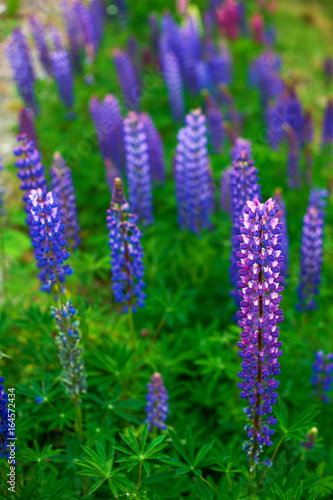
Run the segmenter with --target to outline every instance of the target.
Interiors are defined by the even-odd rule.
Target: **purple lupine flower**
[[[267,131],[268,139],[270,147],[274,150],[276,150],[284,138],[285,136],[284,123],[285,125],[285,110],[284,101],[282,98],[278,98],[275,103],[268,103],[265,110],[265,115]]]
[[[279,207],[279,210],[276,215],[279,219],[279,220],[283,225],[283,230],[281,242],[282,248],[282,254],[284,258],[280,273],[285,279],[288,275],[289,259],[289,242],[287,226],[286,213],[286,209],[284,201],[282,197],[282,190],[279,188],[277,188],[274,193],[274,199],[276,203]]]
[[[333,58],[331,57],[326,57],[324,61],[324,71],[327,82],[328,83],[330,83],[332,81],[333,77]]]
[[[25,134],[29,141],[33,141],[36,146],[38,142],[37,138],[35,126],[35,122],[34,115],[31,109],[25,107],[20,109],[19,116],[19,129],[20,135]]]
[[[126,166],[129,189],[129,197],[131,208],[133,211],[145,225],[153,223],[152,200],[151,171],[148,145],[144,122],[140,116],[135,112],[131,111],[124,120],[124,138],[126,157]]]
[[[48,28],[52,42],[54,50],[55,51],[60,51],[64,50],[64,46],[61,32],[56,27],[51,24],[52,25],[48,25]]]
[[[150,32],[151,44],[152,48],[155,52],[158,50],[159,44],[159,24],[157,16],[154,14],[150,14],[149,17]]]
[[[231,81],[231,71],[232,65],[230,52],[225,44],[221,46],[221,50],[219,54],[217,54],[210,58],[209,62],[209,66],[212,76],[214,82],[217,88],[221,85],[229,85]]]
[[[215,100],[208,94],[205,95],[206,107],[206,113],[209,131],[214,154],[222,151],[224,139],[224,130],[223,117],[221,112]]]
[[[281,78],[280,73],[281,61],[279,57],[267,48],[258,58],[253,61],[250,71],[250,78],[251,84],[259,88],[264,109],[266,107],[270,99],[279,97],[282,93],[284,88],[284,84]]]
[[[74,102],[73,79],[72,71],[68,54],[66,50],[53,52],[51,56],[53,67],[53,71],[54,75],[58,88],[59,94],[66,107],[69,109],[73,106]]]
[[[331,144],[333,141],[333,100],[331,99],[330,99],[327,104],[324,115],[322,127],[322,147],[326,144]]]
[[[35,77],[31,59],[30,50],[25,36],[20,28],[15,28],[12,33],[11,39],[7,47],[7,55],[13,75],[14,80],[17,86],[19,92],[25,104],[29,107],[36,113],[38,109],[37,106],[34,89]]]
[[[304,448],[306,448],[309,450],[313,449],[315,446],[316,440],[318,436],[318,431],[317,427],[312,427],[308,433],[307,432],[306,437],[308,441],[302,441],[301,444]]]
[[[304,133],[303,140],[305,147],[305,151],[306,171],[305,175],[306,177],[306,181],[309,186],[312,184],[312,153],[311,144],[314,139],[314,125],[311,111],[307,111],[304,115]]]
[[[141,113],[140,116],[143,122],[144,126],[144,130],[147,139],[151,178],[157,181],[161,182],[165,182],[165,166],[164,151],[162,139],[159,133],[156,128],[152,119],[147,113]]]
[[[300,179],[301,175],[300,168],[300,145],[296,134],[293,128],[286,124],[285,129],[287,137],[288,153],[287,165],[288,167],[288,186],[292,188],[298,188],[300,185]]]
[[[71,64],[73,68],[76,72],[80,71],[82,66],[81,59],[81,37],[80,28],[77,16],[75,12],[74,6],[69,5],[67,1],[62,1],[62,15],[65,26],[66,33],[69,46],[69,53]]]
[[[53,284],[61,291],[62,285],[65,281],[66,276],[73,274],[73,272],[69,265],[65,263],[70,255],[66,248],[66,242],[63,235],[64,229],[64,225],[61,221],[58,207],[52,192],[44,193],[40,188],[36,189],[32,189],[28,198],[28,203],[30,210],[30,216],[27,221],[30,227],[30,234],[38,267],[41,271],[39,277],[42,283],[41,291],[50,291]]]
[[[212,90],[213,88],[213,81],[211,75],[210,69],[207,61],[205,60],[195,61],[195,76],[197,84],[197,90],[200,91]]]
[[[8,460],[10,457],[8,446],[10,443],[10,439],[15,438],[15,431],[11,429],[8,420],[9,416],[8,403],[8,393],[5,392],[4,384],[4,377],[0,377],[0,458],[6,457]]]
[[[252,155],[252,146],[250,141],[240,137],[237,137],[232,149],[231,153],[231,157],[233,162],[238,160],[238,159],[242,154],[244,151],[249,159]]]
[[[174,50],[173,52],[179,59],[183,79],[186,85],[189,89],[193,93],[198,91],[198,83],[196,77],[196,64],[200,59],[200,40],[196,28],[192,19],[188,18],[187,22],[183,26],[179,27],[179,40],[178,51]]]
[[[276,215],[280,209],[271,198],[265,203],[261,203],[256,199],[252,201],[248,201],[244,208],[239,237],[240,249],[237,253],[240,279],[237,284],[241,301],[240,310],[237,314],[239,319],[238,324],[242,329],[241,336],[241,341],[237,344],[240,349],[239,354],[242,359],[241,370],[238,375],[243,380],[237,385],[241,390],[240,397],[249,402],[249,407],[244,409],[248,422],[245,428],[249,441],[245,443],[243,449],[247,452],[252,471],[258,462],[264,445],[272,446],[271,437],[275,431],[269,427],[277,423],[277,419],[273,417],[272,406],[276,403],[278,395],[276,391],[279,383],[274,377],[280,374],[280,365],[277,359],[283,354],[281,349],[282,343],[278,340],[279,334],[279,323],[283,321],[283,312],[280,306],[283,279],[280,275],[280,271],[283,261],[281,240],[283,231],[283,227]],[[265,460],[263,464],[272,465],[269,460]]]
[[[178,133],[178,143],[176,155],[175,173],[176,183],[176,191],[178,206],[178,214],[181,227],[186,227],[195,233],[199,233],[204,229],[210,227],[210,218],[214,203],[214,194],[212,188],[212,177],[209,165],[209,160],[207,152],[207,137],[206,120],[200,109],[193,111],[186,116],[186,126]]]
[[[291,127],[295,133],[299,145],[302,144],[304,133],[304,119],[302,106],[300,101],[294,89],[290,88],[285,99],[285,121],[286,125]]]
[[[129,110],[133,109],[137,110],[139,109],[140,97],[141,92],[140,87],[134,67],[130,57],[127,52],[123,51],[118,48],[113,50],[113,58],[116,68],[118,76],[121,86],[124,99],[126,105]]]
[[[94,27],[94,31],[97,42],[97,48],[102,38],[103,33],[104,29],[105,17],[105,8],[103,0],[92,0],[89,5],[89,9],[91,17]]]
[[[333,376],[333,354],[331,353],[324,355],[323,351],[318,351],[315,355],[315,361],[313,364],[313,375],[311,383],[314,387],[314,395],[318,395],[326,404],[330,401],[330,397],[327,393],[332,390]]]
[[[299,302],[298,309],[305,311],[316,309],[316,297],[319,293],[319,285],[321,281],[321,272],[323,256],[323,236],[326,199],[328,195],[327,191],[314,188],[311,192],[307,210],[303,220],[301,255],[301,267],[299,289],[298,287]]]
[[[223,210],[230,215],[231,215],[232,211],[231,206],[231,194],[230,177],[231,167],[224,170],[223,170],[221,178],[220,197],[220,206],[222,210]]]
[[[85,3],[80,0],[76,0],[73,7],[79,26],[81,38],[83,42],[86,52],[88,61],[91,62],[93,61],[98,47],[98,37],[95,30],[95,26],[89,8]]]
[[[44,28],[41,22],[34,16],[29,16],[29,23],[30,27],[35,43],[38,53],[40,61],[45,71],[48,75],[52,76],[52,65],[50,56],[50,52],[48,46],[44,31]]]
[[[216,13],[218,24],[222,34],[226,36],[231,40],[236,40],[239,36],[239,23],[240,19],[239,17],[238,2],[235,0],[225,0],[221,6],[216,9]]]
[[[114,186],[111,204],[107,212],[107,227],[109,231],[109,245],[111,249],[112,281],[112,290],[114,294],[115,301],[124,304],[124,312],[127,312],[130,307],[134,313],[138,307],[143,307],[145,298],[144,288],[145,284],[143,280],[144,274],[143,255],[143,250],[140,242],[142,235],[137,226],[138,217],[129,212],[129,205],[126,200],[124,195],[122,182],[120,178],[116,178],[114,182]]]
[[[17,176],[21,181],[20,187],[24,192],[23,201],[27,202],[29,198],[29,194],[32,189],[41,189],[44,194],[46,190],[45,167],[41,164],[41,154],[35,147],[33,142],[28,140],[25,135],[20,135],[16,138],[19,144],[14,150],[14,155],[18,157],[14,165],[18,168]]]
[[[166,390],[164,385],[162,377],[160,373],[155,372],[152,377],[151,382],[147,384],[148,392],[146,398],[147,404],[145,410],[147,417],[145,422],[148,422],[149,430],[155,427],[161,430],[166,429],[165,421],[167,420],[169,411],[168,402],[169,398]]]
[[[71,170],[66,164],[60,153],[56,152],[53,158],[53,163],[50,170],[51,182],[51,188],[60,212],[60,217],[63,224],[65,225],[64,236],[69,247],[76,250],[80,243],[79,230],[80,232],[77,216],[76,202]]]
[[[167,53],[163,55],[163,72],[165,81],[167,88],[170,105],[173,118],[177,121],[181,121],[184,116],[184,106],[183,87],[179,63],[175,55],[171,52],[167,52]]]

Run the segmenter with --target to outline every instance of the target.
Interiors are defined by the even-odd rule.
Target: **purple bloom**
[[[329,144],[333,143],[333,100],[330,99],[327,104],[324,115],[322,127],[322,145]]]
[[[80,0],[76,0],[73,7],[79,26],[81,39],[85,47],[88,60],[91,62],[94,60],[95,54],[98,47],[98,37],[94,23],[92,18],[91,13],[87,5]]]
[[[38,404],[42,404],[43,402],[43,397],[40,396],[35,398],[35,402]]]
[[[64,235],[67,242],[70,248],[74,249],[78,247],[80,243],[79,230],[79,226],[77,216],[76,202],[71,170],[66,164],[60,153],[56,152],[53,158],[53,163],[50,170],[51,182],[51,187],[61,215],[61,220],[65,226]]]
[[[183,79],[187,87],[193,93],[198,91],[198,84],[196,76],[196,64],[200,59],[200,39],[195,25],[192,18],[188,18],[187,22],[182,26],[178,28],[179,38],[179,42],[178,47],[173,50],[174,55],[179,58]]]
[[[289,259],[289,241],[287,227],[286,214],[286,210],[284,201],[282,197],[282,193],[281,189],[277,188],[274,193],[274,199],[276,203],[279,207],[279,210],[276,215],[279,219],[283,226],[283,230],[281,242],[282,248],[282,254],[284,258],[280,273],[285,279],[288,275]]]
[[[237,284],[241,298],[238,324],[242,328],[241,341],[237,344],[240,349],[239,354],[242,359],[241,370],[238,375],[242,380],[238,385],[241,390],[240,396],[248,402],[249,407],[243,409],[248,419],[248,423],[245,427],[249,441],[243,446],[252,464],[259,463],[259,457],[264,445],[272,446],[271,436],[275,431],[269,427],[278,421],[273,417],[272,406],[276,403],[278,395],[277,390],[279,383],[274,377],[280,374],[280,365],[277,359],[283,354],[281,349],[282,343],[278,340],[279,334],[279,323],[283,321],[283,312],[280,306],[283,279],[280,275],[280,271],[283,261],[281,240],[282,240],[283,227],[276,215],[280,209],[271,198],[264,204],[256,199],[248,202],[244,208],[239,237],[240,245],[240,250],[237,254],[240,280]]]
[[[330,402],[330,398],[327,393],[332,390],[333,376],[333,354],[331,353],[324,355],[323,351],[318,351],[315,355],[315,361],[313,364],[313,375],[311,383],[314,387],[314,394],[319,395],[322,400],[326,403]]]
[[[251,84],[258,87],[260,91],[263,105],[265,109],[270,99],[279,97],[283,91],[284,85],[280,75],[281,59],[270,50],[266,49],[258,58],[253,61],[250,71],[250,76]]]
[[[304,135],[304,119],[302,106],[294,89],[290,89],[285,99],[285,124],[293,129],[297,139],[299,145],[302,144],[303,139]]]
[[[300,280],[298,292],[299,298],[299,309],[306,311],[316,309],[316,297],[319,292],[319,285],[321,281],[321,272],[323,256],[323,235],[326,200],[325,199],[328,195],[327,191],[315,188],[311,191],[309,203],[306,213],[303,220],[301,256],[301,265]]]
[[[140,87],[134,67],[130,57],[128,53],[117,48],[113,50],[113,58],[116,68],[118,76],[121,86],[125,104],[129,110],[133,109],[138,110],[139,108],[139,104],[141,91]]]
[[[49,49],[47,43],[44,31],[44,28],[41,22],[34,16],[30,16],[29,19],[30,28],[33,36],[38,53],[40,61],[45,71],[48,75],[52,76],[52,66]]]
[[[244,153],[249,158],[253,157],[252,156],[252,146],[250,141],[242,138],[238,137],[235,142],[233,146],[231,154],[232,160],[233,162],[237,161],[240,156]]]
[[[231,206],[231,192],[230,179],[231,167],[226,169],[222,172],[221,180],[220,197],[220,205],[222,210],[223,210],[230,215],[231,215],[232,211]]]
[[[217,54],[210,58],[209,63],[209,67],[211,72],[212,78],[214,82],[216,87],[218,87],[221,85],[229,85],[231,80],[231,56],[229,50],[224,44],[221,48],[221,53]]]
[[[269,103],[266,107],[265,114],[267,130],[268,139],[270,147],[274,150],[276,150],[282,141],[285,136],[284,123],[285,125],[285,109],[283,97],[279,97],[275,103]]]
[[[236,40],[239,36],[240,20],[238,4],[237,0],[225,0],[221,6],[216,9],[217,20],[219,27],[223,35],[227,36],[231,40]]]
[[[52,25],[48,25],[48,29],[50,34],[51,40],[52,38],[53,47],[55,51],[60,51],[64,50],[64,46],[61,32],[56,27]]]
[[[8,447],[10,439],[15,437],[15,432],[10,428],[8,420],[9,416],[8,403],[8,393],[4,392],[5,390],[3,383],[4,383],[4,377],[0,377],[0,458],[6,457],[6,460],[10,458]]]
[[[105,9],[104,0],[93,0],[90,2],[89,9],[90,13],[93,25],[94,25],[94,31],[96,40],[97,48],[101,40],[103,33],[104,29],[105,17]]]
[[[169,411],[168,404],[168,400],[169,398],[166,389],[165,389],[162,377],[160,373],[154,373],[152,377],[151,382],[147,385],[148,391],[146,399],[147,403],[145,410],[147,415],[145,422],[148,422],[149,426],[149,430],[155,427],[161,430],[166,429],[165,421],[167,420]]]
[[[36,146],[37,144],[37,138],[35,126],[35,120],[34,115],[31,109],[25,107],[20,109],[19,116],[19,127],[20,135],[25,135],[29,141],[33,141]]]
[[[125,313],[130,307],[134,313],[137,307],[144,307],[145,294],[143,290],[145,286],[143,279],[144,274],[143,255],[143,250],[140,242],[142,235],[137,226],[137,216],[133,214],[129,213],[129,206],[124,196],[122,182],[120,178],[116,178],[114,182],[113,194],[110,208],[107,212],[107,227],[109,231],[109,244],[111,251],[112,279],[112,289],[116,302],[123,303]]]
[[[53,67],[53,71],[54,75],[58,88],[59,94],[65,105],[69,110],[73,105],[74,101],[73,84],[73,78],[72,71],[68,54],[66,50],[54,52],[51,56]]]
[[[14,150],[14,155],[18,157],[14,165],[18,168],[17,176],[21,181],[20,187],[25,193],[23,196],[23,201],[27,202],[29,198],[29,194],[32,189],[41,189],[44,194],[46,190],[45,169],[41,162],[41,154],[35,147],[33,142],[29,141],[25,135],[17,136],[17,140],[19,144]]]
[[[80,27],[74,6],[69,5],[67,1],[62,1],[62,16],[64,21],[66,33],[68,41],[69,47],[69,53],[71,64],[75,71],[80,71],[82,66],[81,61],[81,38]]]
[[[137,113],[132,111],[128,115],[124,120],[124,137],[126,157],[126,166],[129,189],[129,198],[132,211],[134,212],[145,225],[153,223],[152,200],[151,175],[151,170],[148,145],[144,121]]]
[[[333,58],[331,57],[326,57],[324,61],[324,71],[327,81],[327,83],[330,83],[332,81],[333,77]]]
[[[179,63],[175,55],[171,52],[167,52],[167,53],[163,55],[163,72],[165,81],[167,88],[170,105],[173,118],[178,121],[182,120],[184,116],[184,106],[183,87],[182,80]]]
[[[223,116],[216,102],[210,95],[206,95],[206,113],[207,119],[213,150],[214,153],[220,153],[223,147],[224,131]]]
[[[140,115],[144,125],[144,129],[147,139],[149,159],[151,171],[151,178],[157,181],[161,182],[165,181],[165,168],[164,151],[162,139],[159,133],[156,128],[152,119],[147,113],[142,113]]]

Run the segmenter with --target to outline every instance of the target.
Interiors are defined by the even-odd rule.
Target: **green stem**
[[[266,468],[257,486],[252,498],[254,498],[262,483],[266,475],[269,468],[270,467],[266,467]],[[277,445],[271,459],[272,463],[278,451],[286,436],[287,435],[283,435],[281,439]]]
[[[139,473],[137,485],[137,489],[141,488],[140,487],[141,480],[142,470],[142,460],[140,460],[139,471]]]
[[[136,349],[136,334],[134,322],[133,312],[131,307],[129,304],[128,311],[128,315],[129,325],[132,341],[132,346],[135,351]]]
[[[199,477],[202,479],[213,491],[214,489],[214,492],[218,493],[218,490],[208,481],[202,476]]]
[[[78,435],[81,436],[82,432],[82,410],[81,406],[78,401],[77,399],[75,402],[75,429]]]

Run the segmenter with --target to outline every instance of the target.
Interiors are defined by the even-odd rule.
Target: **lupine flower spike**
[[[322,145],[323,147],[328,144],[331,144],[333,141],[333,100],[329,100],[326,107],[324,114],[323,122],[322,127]]]
[[[124,312],[128,312],[130,308],[134,313],[138,307],[143,307],[145,298],[144,288],[145,284],[143,280],[144,275],[143,254],[143,250],[140,242],[142,235],[137,226],[137,216],[133,214],[129,213],[129,205],[124,196],[122,180],[117,177],[114,182],[113,194],[110,208],[107,212],[107,227],[109,231],[109,244],[111,251],[112,279],[112,290],[114,294],[115,301],[124,304]]]
[[[169,398],[166,390],[164,386],[162,377],[160,373],[155,373],[152,377],[151,382],[147,385],[148,391],[146,399],[147,403],[145,410],[147,415],[146,422],[148,422],[149,430],[155,427],[161,430],[167,429],[165,422],[167,419],[169,411],[168,404],[168,400]]]
[[[318,351],[315,355],[315,361],[313,364],[313,375],[311,383],[314,387],[314,395],[318,395],[326,404],[330,401],[331,394],[328,393],[332,390],[333,376],[333,354],[331,353],[324,355],[323,351]]]
[[[26,134],[28,140],[34,142],[35,146],[37,146],[37,137],[36,133],[34,115],[30,108],[26,108],[25,107],[20,110],[19,115],[19,129],[20,135]]]
[[[282,197],[282,189],[277,188],[274,193],[274,199],[276,203],[279,207],[279,211],[277,212],[277,216],[279,220],[283,225],[283,230],[281,242],[282,248],[282,254],[284,258],[283,263],[281,269],[281,274],[285,279],[288,275],[289,251],[289,241],[287,227],[286,214],[286,210],[284,201]]]
[[[247,401],[249,406],[243,410],[248,419],[248,423],[245,427],[249,440],[244,445],[244,449],[247,453],[252,470],[259,461],[264,445],[272,446],[271,437],[275,431],[269,426],[276,424],[277,420],[273,417],[272,406],[276,403],[278,395],[276,391],[279,383],[275,378],[280,372],[280,365],[278,359],[282,354],[281,347],[283,343],[278,340],[279,334],[279,323],[283,321],[283,312],[280,306],[283,278],[279,275],[283,261],[281,240],[282,240],[283,227],[276,216],[279,208],[272,199],[262,204],[257,199],[248,202],[244,208],[239,238],[240,244],[240,250],[237,254],[240,280],[237,284],[241,298],[238,324],[242,329],[240,342],[238,342],[239,354],[243,360],[239,376],[242,380],[238,385],[241,390],[240,396]],[[271,465],[271,460],[264,460],[264,465]]]
[[[113,50],[113,59],[115,64],[122,90],[126,106],[130,111],[131,109],[138,110],[139,108],[140,95],[141,93],[140,86],[138,81],[134,66],[128,53],[117,48]]]
[[[41,22],[34,16],[30,16],[29,21],[30,27],[35,43],[36,47],[38,51],[39,58],[44,70],[48,75],[52,76],[52,65],[50,56],[50,52],[48,47],[45,35],[44,28]]]
[[[5,392],[4,384],[4,377],[0,377],[0,458],[6,457],[8,460],[10,457],[8,447],[9,441],[8,443],[8,438],[12,438],[15,437],[15,432],[9,429],[8,422],[8,393]]]
[[[70,110],[74,103],[73,78],[72,71],[68,54],[66,50],[63,50],[54,52],[51,56],[52,63],[54,76],[58,87],[59,94],[61,98],[68,110]]]
[[[173,118],[177,121],[181,121],[184,116],[184,106],[183,87],[179,63],[175,55],[170,51],[165,54],[163,58],[163,71],[168,93],[169,100],[172,114]]]

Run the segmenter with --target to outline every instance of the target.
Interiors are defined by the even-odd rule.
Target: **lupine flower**
[[[66,50],[54,52],[51,56],[53,67],[53,71],[54,75],[58,88],[59,94],[65,105],[69,109],[73,106],[74,102],[73,81],[73,77],[68,54]]]
[[[279,98],[273,103],[268,103],[265,110],[265,115],[267,131],[268,139],[270,147],[274,150],[278,149],[278,147],[284,138],[285,136],[285,131],[284,127],[285,121],[285,110],[284,103],[283,99]]]
[[[143,290],[145,286],[143,279],[144,274],[143,255],[143,250],[140,242],[142,235],[137,226],[137,216],[129,212],[129,206],[124,196],[123,185],[120,178],[116,178],[114,182],[113,194],[110,208],[107,212],[107,227],[109,231],[109,244],[111,251],[112,279],[112,290],[114,294],[115,301],[124,304],[124,312],[127,312],[130,307],[134,313],[137,307],[144,307],[145,294]]]
[[[282,197],[282,190],[279,188],[277,188],[274,193],[274,199],[276,203],[279,207],[279,210],[276,215],[279,219],[283,226],[282,239],[281,238],[282,254],[284,259],[281,268],[280,273],[285,279],[288,275],[289,259],[289,241],[287,228],[286,211],[285,205],[284,201]]]
[[[40,189],[44,192],[46,191],[45,168],[41,162],[41,154],[35,147],[33,142],[28,140],[25,135],[20,135],[16,137],[19,144],[14,150],[14,155],[18,157],[14,165],[18,168],[17,176],[21,181],[20,187],[25,193],[23,196],[23,201],[27,202],[29,198],[29,194],[32,189]]]
[[[44,28],[41,22],[34,16],[29,16],[29,23],[38,53],[40,61],[45,71],[48,75],[52,75],[52,65],[49,50],[44,31]]]
[[[207,137],[206,120],[200,109],[196,109],[186,116],[186,127],[179,131],[175,167],[176,191],[178,206],[178,215],[181,228],[187,228],[195,233],[199,233],[204,229],[210,227],[210,216],[213,209],[214,201],[214,194],[212,191],[212,180],[207,151]]]
[[[169,398],[166,389],[165,389],[162,377],[160,373],[154,373],[152,377],[151,382],[147,384],[148,391],[146,399],[147,403],[145,410],[147,415],[145,422],[148,422],[149,430],[155,427],[161,430],[166,429],[165,421],[167,420],[169,411],[168,404],[168,400]]]
[[[157,50],[159,46],[159,23],[156,15],[154,14],[150,14],[149,17],[149,22],[151,33],[150,35],[151,39],[151,44],[154,51],[158,51]]]
[[[42,404],[43,402],[43,397],[39,396],[35,398],[35,402],[38,404]]]
[[[272,446],[271,437],[275,431],[269,427],[277,423],[272,411],[272,406],[276,403],[278,395],[276,391],[279,383],[274,377],[280,374],[280,366],[278,359],[282,354],[280,348],[283,344],[278,340],[279,334],[279,323],[283,321],[283,312],[280,306],[283,278],[279,275],[284,258],[281,254],[283,228],[276,215],[280,209],[271,198],[264,204],[257,200],[248,201],[244,208],[239,237],[240,249],[237,253],[240,280],[237,284],[239,289],[240,303],[240,310],[237,314],[239,319],[238,324],[242,328],[241,341],[237,344],[240,349],[239,354],[242,359],[241,370],[238,375],[242,380],[238,385],[241,390],[240,396],[248,402],[250,406],[243,410],[248,419],[248,423],[245,427],[249,440],[243,446],[253,467],[257,464],[264,445]],[[270,460],[264,460],[264,464],[271,465]]]
[[[327,104],[324,115],[322,127],[322,145],[329,144],[333,143],[333,100],[330,99]]]
[[[77,72],[81,70],[82,65],[81,60],[80,28],[73,4],[69,5],[67,1],[62,1],[62,16],[64,21],[66,33],[68,41],[69,47],[69,53],[71,64],[73,68]]]
[[[7,47],[7,55],[13,73],[13,77],[19,92],[26,105],[32,109],[36,114],[37,110],[37,106],[34,89],[35,77],[30,54],[30,50],[25,36],[20,28],[14,28],[10,41]]]
[[[159,133],[156,128],[152,119],[147,113],[142,113],[140,115],[144,125],[144,133],[145,131],[148,147],[149,160],[150,166],[151,178],[160,182],[165,181],[165,168],[164,151],[162,139]]]
[[[20,135],[25,134],[29,141],[33,141],[36,146],[37,144],[37,138],[35,126],[35,122],[34,115],[31,109],[25,107],[20,109],[19,116],[19,127]]]
[[[53,45],[54,50],[56,51],[60,51],[64,50],[64,46],[61,32],[54,26],[49,24],[48,28]]]
[[[211,75],[210,69],[207,61],[205,60],[195,61],[195,76],[197,84],[197,90],[199,91],[212,90],[213,88],[213,81]]]
[[[303,140],[304,134],[304,119],[302,106],[300,101],[294,89],[289,89],[288,93],[285,99],[285,113],[284,117],[286,125],[292,128],[296,136],[299,145],[301,145]]]
[[[333,77],[333,58],[331,57],[326,57],[324,61],[324,72],[328,83],[330,83],[332,81]]]
[[[220,206],[222,210],[231,215],[231,196],[230,177],[231,167],[226,169],[222,172],[221,180],[220,197]]]
[[[239,37],[239,22],[240,20],[239,15],[238,4],[236,0],[225,0],[222,5],[216,9],[216,13],[218,24],[222,34],[226,35],[229,39],[234,40]]]
[[[237,161],[243,152],[245,152],[248,158],[252,158],[252,146],[250,141],[240,137],[237,137],[232,149],[231,154],[232,161]]]
[[[4,197],[6,190],[4,189],[3,182],[1,177],[1,173],[2,173],[4,167],[3,166],[2,158],[0,156],[0,216],[6,215],[5,214]],[[1,223],[0,225],[1,227]]]
[[[216,86],[217,87],[221,85],[230,85],[231,79],[232,61],[230,52],[226,45],[222,45],[220,53],[216,54],[209,59],[209,67],[211,72],[212,78]]]
[[[182,26],[179,27],[179,40],[178,51],[174,50],[173,53],[177,56],[180,63],[183,80],[190,91],[194,93],[198,91],[198,83],[196,77],[196,64],[200,59],[200,39],[194,23],[192,19],[188,18],[186,23]]]
[[[167,88],[170,105],[173,118],[178,121],[182,120],[184,116],[184,108],[183,87],[179,63],[175,55],[171,52],[167,52],[163,58],[163,72],[165,81]]]
[[[315,361],[313,364],[313,375],[311,383],[314,387],[314,394],[319,395],[322,400],[326,403],[330,401],[330,397],[327,393],[332,390],[333,376],[333,354],[331,353],[324,355],[323,351],[318,351],[315,355]]]
[[[257,13],[253,14],[250,20],[250,23],[252,31],[252,35],[255,42],[259,44],[263,44],[264,42],[264,20],[261,14]]]
[[[284,87],[280,74],[281,59],[270,50],[265,50],[258,58],[253,61],[250,71],[250,80],[251,84],[259,88],[264,108],[266,107],[270,99],[279,97],[283,91]]]
[[[306,437],[308,441],[302,441],[301,444],[304,448],[306,448],[309,450],[313,449],[315,446],[316,440],[318,436],[318,431],[317,427],[312,427],[308,433],[307,432]]]
[[[80,396],[87,392],[86,374],[84,364],[82,357],[83,348],[79,345],[80,339],[79,322],[76,316],[76,311],[69,299],[68,301],[51,308],[52,313],[58,330],[57,344],[59,348],[59,356],[61,365],[63,369],[61,379],[67,393],[71,400],[80,403]]]
[[[124,119],[124,137],[126,156],[126,165],[129,188],[129,197],[131,208],[134,212],[144,224],[151,224],[153,221],[152,204],[151,174],[150,173],[151,169],[150,165],[147,138],[145,131],[145,126],[143,121],[137,113],[133,112],[129,112],[128,117]]]
[[[8,439],[10,437],[16,437],[9,433],[14,433],[8,427],[8,393],[4,392],[5,390],[3,383],[4,383],[4,377],[0,377],[0,456],[1,458],[5,457],[9,460]]]
[[[77,17],[78,22],[82,39],[86,50],[87,57],[89,62],[93,62],[98,46],[98,37],[95,30],[95,26],[92,18],[91,13],[88,7],[85,3],[80,0],[76,0],[74,4],[74,10]]]
[[[217,104],[213,98],[208,94],[205,96],[206,106],[206,113],[209,131],[210,133],[211,141],[214,153],[220,153],[223,147],[224,137],[224,130],[223,117],[221,112]]]
[[[73,272],[69,265],[65,263],[70,255],[66,248],[66,242],[63,237],[64,225],[61,221],[57,205],[52,192],[44,193],[40,188],[31,190],[29,197],[30,216],[27,221],[30,227],[30,233],[37,263],[37,267],[41,270],[39,277],[42,283],[41,290],[50,291],[53,285],[56,285],[61,292],[62,285],[65,281],[66,276],[71,275]]]
[[[113,58],[116,68],[118,76],[120,82],[125,103],[128,109],[132,109],[139,110],[140,92],[141,94],[140,87],[134,67],[130,57],[127,52],[121,50],[117,48],[113,50]]]
[[[326,190],[315,189],[311,191],[309,203],[303,222],[301,254],[301,263],[300,282],[298,291],[299,299],[299,309],[304,311],[316,309],[316,297],[319,292],[319,285],[321,281],[321,272],[323,256],[323,240],[324,218],[325,214],[324,209],[326,205],[325,199],[328,194]]]
[[[80,243],[79,230],[80,232],[77,216],[76,202],[71,170],[66,164],[60,153],[56,152],[53,158],[53,163],[50,170],[51,182],[51,188],[61,214],[61,222],[65,225],[64,236],[69,247],[73,249],[77,248]]]
[[[92,0],[89,5],[89,9],[91,17],[94,27],[95,36],[97,41],[97,48],[101,40],[104,31],[105,13],[105,6],[103,0]]]

